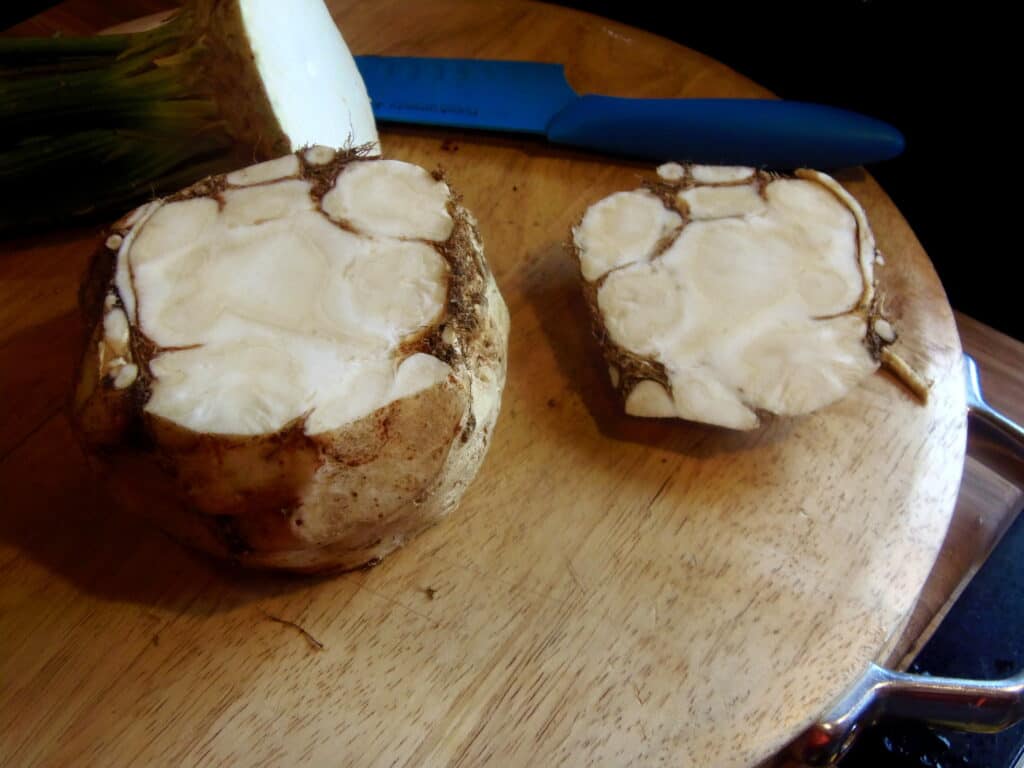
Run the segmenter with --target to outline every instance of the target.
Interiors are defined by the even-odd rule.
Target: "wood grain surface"
[[[314,580],[244,572],[193,555],[128,515],[113,509],[74,445],[63,412],[79,333],[74,291],[98,232],[63,233],[4,244],[0,264],[0,765],[626,765],[749,766],[770,758],[827,707],[870,661],[893,654],[943,542],[964,465],[965,421],[957,326],[931,265],[898,211],[868,175],[853,169],[839,178],[865,204],[888,263],[880,278],[901,337],[900,350],[934,386],[928,406],[920,405],[888,375],[877,374],[845,401],[811,417],[773,423],[750,435],[676,422],[627,419],[613,399],[565,245],[570,225],[589,204],[613,191],[634,187],[650,168],[511,138],[407,128],[382,131],[387,154],[446,171],[480,223],[490,261],[513,317],[509,383],[490,456],[458,512],[373,570]],[[764,95],[763,91],[715,62],[656,37],[585,15],[541,4],[333,0],[332,8],[354,52],[563,60],[577,89],[632,96]],[[121,21],[80,0],[22,28],[38,32],[64,14],[72,31],[88,31]],[[917,623],[933,615],[983,547],[959,550],[955,539],[945,549],[963,554],[941,582]]]

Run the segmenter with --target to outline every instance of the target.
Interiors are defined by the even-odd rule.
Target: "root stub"
[[[840,399],[878,367],[884,349],[897,338],[891,322],[881,316],[875,286],[876,244],[862,208],[837,182],[813,170],[785,178],[749,169],[667,164],[659,169],[660,181],[644,189],[613,194],[590,207],[573,231],[573,241],[596,331],[608,363],[613,384],[623,396],[627,414],[651,417],[675,417],[738,429],[758,427],[760,411],[790,416],[812,412]]]

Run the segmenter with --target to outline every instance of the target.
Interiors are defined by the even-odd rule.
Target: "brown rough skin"
[[[371,565],[453,510],[484,458],[497,416],[505,375],[509,315],[484,259],[474,221],[456,202],[450,204],[456,227],[448,241],[437,247],[450,266],[449,301],[431,328],[402,344],[402,353],[429,352],[447,362],[454,371],[446,380],[334,430],[310,436],[302,418],[271,435],[243,436],[201,434],[145,411],[150,379],[147,363],[159,350],[132,324],[127,360],[139,366],[139,378],[126,389],[115,389],[112,375],[104,375],[103,322],[106,298],[114,292],[115,255],[105,246],[98,251],[82,287],[81,302],[87,330],[72,408],[72,424],[92,464],[106,479],[111,495],[121,507],[149,519],[189,546],[250,566],[309,572],[350,569]],[[300,173],[320,185],[332,180],[347,162],[367,159],[348,153],[327,168],[303,169]],[[216,176],[179,193],[174,199],[217,193],[225,181]],[[110,232],[126,238],[132,227],[126,216]]]

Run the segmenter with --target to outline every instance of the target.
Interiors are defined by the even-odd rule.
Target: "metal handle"
[[[1007,679],[995,681],[981,681],[934,677],[896,672],[872,664],[855,686],[816,724],[807,731],[792,745],[791,753],[798,761],[811,766],[832,766],[852,745],[859,733],[884,714],[960,730],[976,732],[997,732],[1024,720],[1024,672]],[[989,405],[985,400],[976,363],[970,356],[964,354],[964,372],[967,390],[967,404],[972,432],[981,432],[978,446],[1001,461],[1008,457],[1018,465],[1024,458],[1024,429]]]
[[[977,681],[915,675],[891,671],[872,664],[867,672],[833,709],[794,744],[793,753],[798,760],[810,766],[832,766],[852,745],[859,733],[883,715],[910,718],[924,723],[973,732],[997,732],[1024,720],[1024,673],[1000,681]]]
[[[995,430],[1019,457],[1024,457],[1024,428],[1004,415],[987,403],[981,385],[977,364],[973,358],[965,354],[963,362],[967,393],[967,401],[968,413],[974,422],[985,425]]]

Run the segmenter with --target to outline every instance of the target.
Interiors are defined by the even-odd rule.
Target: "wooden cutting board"
[[[865,204],[887,262],[880,279],[901,336],[899,350],[934,386],[925,407],[886,374],[875,375],[845,401],[815,415],[740,434],[684,423],[626,418],[612,395],[565,246],[570,225],[588,205],[610,192],[634,187],[650,168],[505,137],[406,128],[383,130],[390,156],[445,169],[480,222],[488,255],[513,316],[508,387],[489,458],[458,512],[373,570],[314,581],[238,571],[186,552],[150,528],[116,511],[86,469],[58,407],[66,393],[78,332],[74,289],[96,234],[50,236],[8,245],[0,258],[0,359],[5,400],[0,456],[0,765],[35,765],[587,765],[750,766],[774,755],[895,642],[935,558],[952,513],[964,457],[965,403],[954,319],[930,262],[896,208],[868,175],[854,169],[840,179]],[[539,4],[334,0],[332,7],[355,53],[563,60],[576,89],[628,96],[760,96],[765,92],[718,63],[659,38],[585,15]]]

